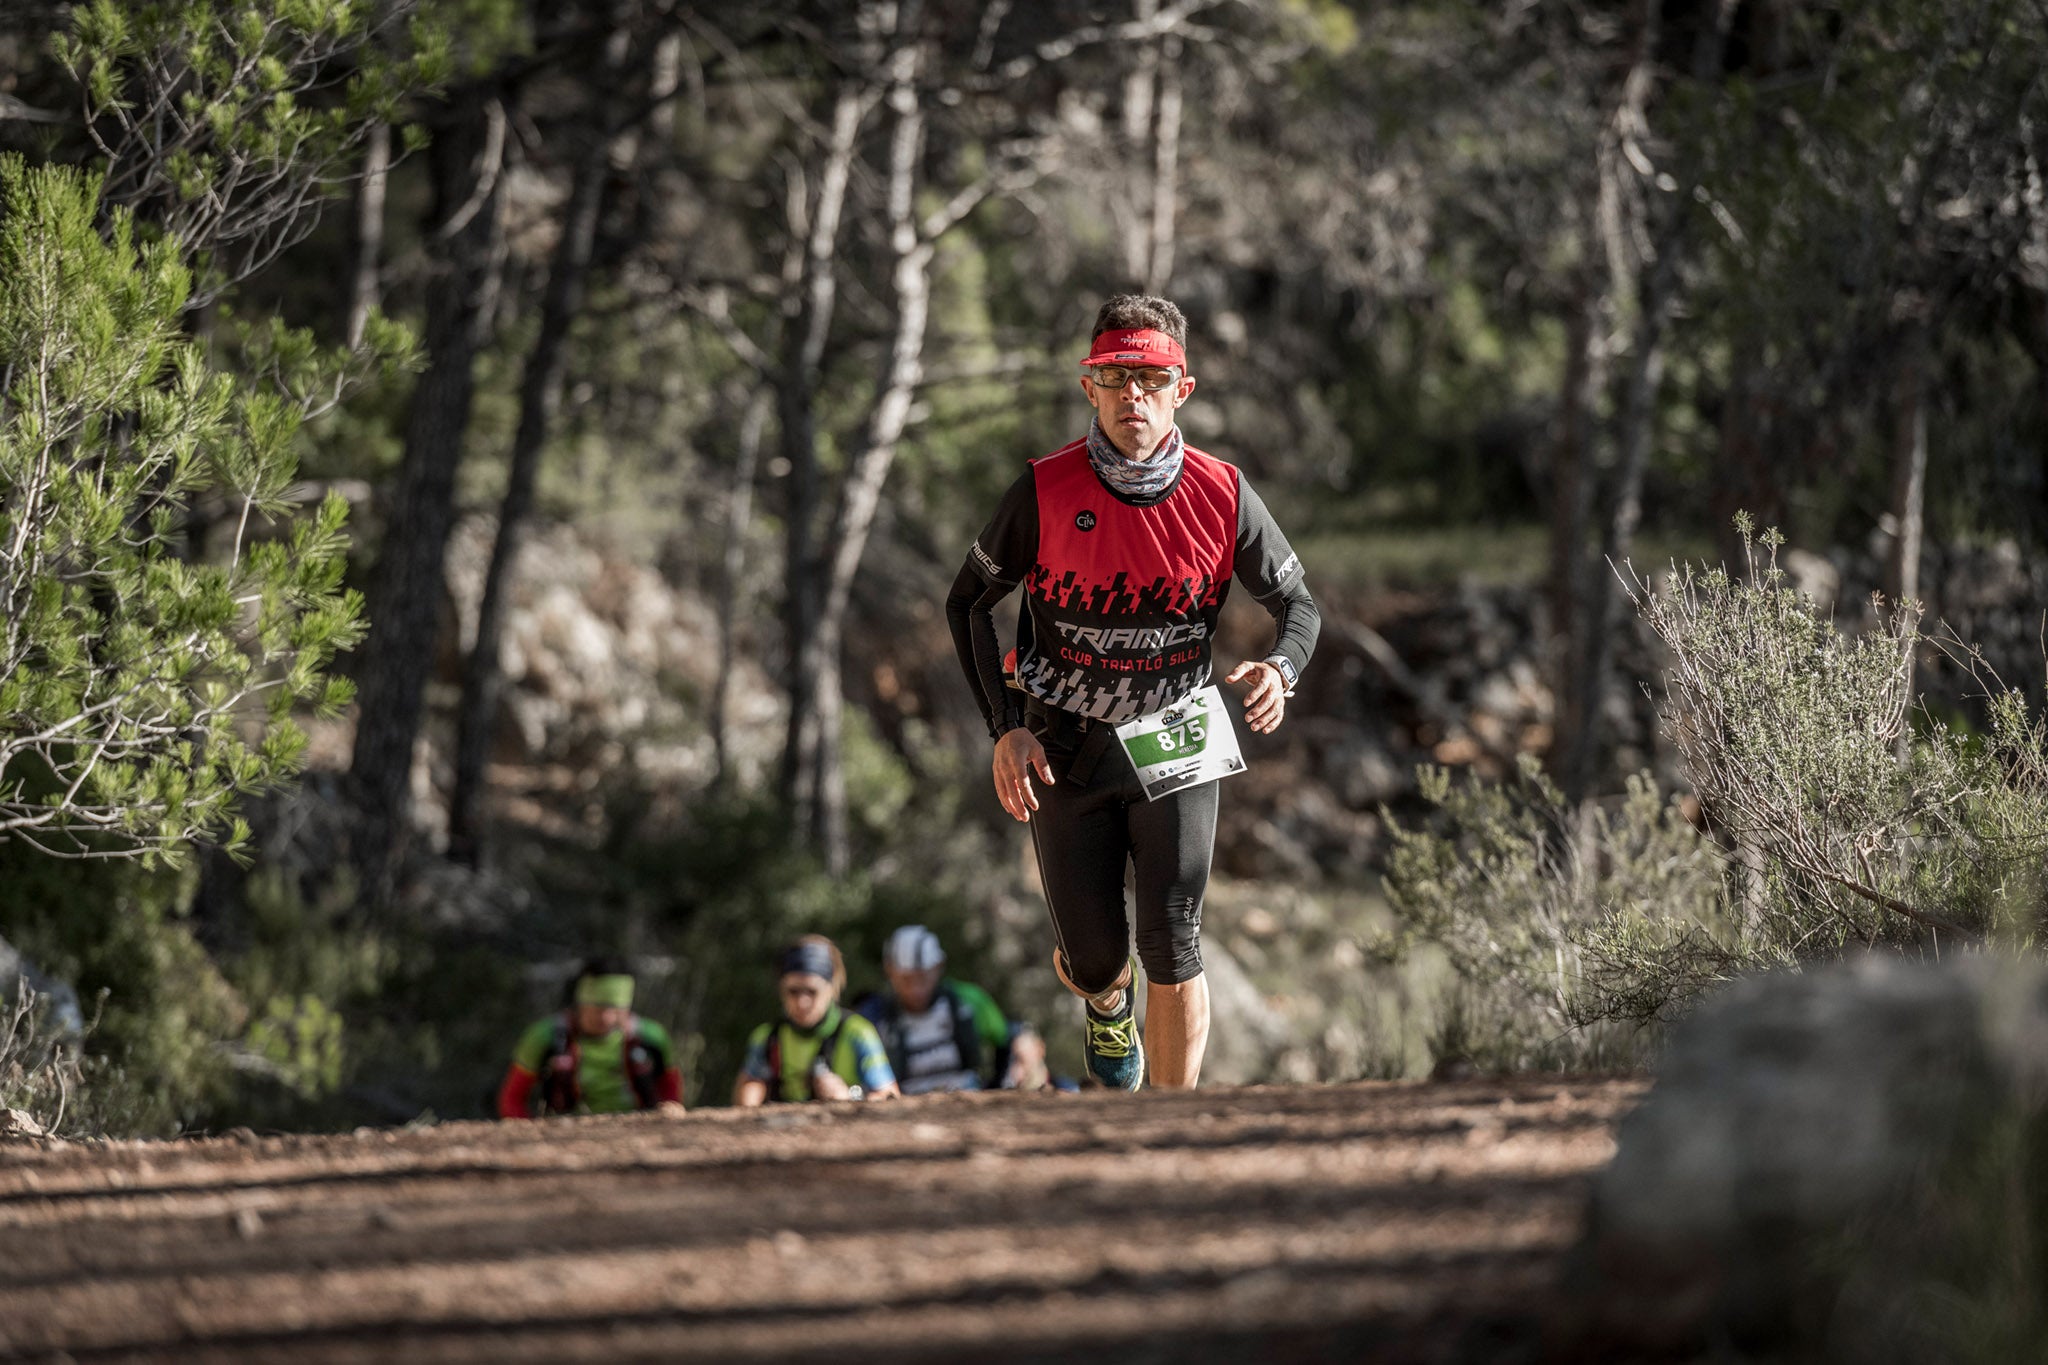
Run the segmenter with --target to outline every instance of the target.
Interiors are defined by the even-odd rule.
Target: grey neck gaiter
[[[1098,419],[1092,422],[1086,439],[1091,466],[1106,485],[1125,499],[1141,502],[1156,499],[1172,487],[1180,475],[1185,455],[1184,441],[1176,424],[1151,457],[1143,461],[1133,460],[1120,451],[1107,436]]]

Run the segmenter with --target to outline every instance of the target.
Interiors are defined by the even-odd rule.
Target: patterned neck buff
[[[1141,502],[1158,498],[1174,485],[1180,474],[1184,460],[1185,446],[1177,425],[1172,428],[1151,457],[1141,462],[1130,458],[1118,450],[1101,427],[1099,420],[1092,421],[1087,438],[1087,448],[1092,468],[1107,486],[1125,499]]]

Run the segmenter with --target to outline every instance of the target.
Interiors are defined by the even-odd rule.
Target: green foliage
[[[1789,586],[1775,562],[1776,532],[1754,539],[1747,518],[1738,520],[1749,572],[1675,570],[1654,595],[1638,584],[1635,600],[1644,620],[1669,653],[1662,721],[1711,828],[1754,862],[1756,875],[1742,893],[1761,937],[1804,956],[1881,943],[1918,943],[1939,932],[1966,939],[1996,934],[2031,940],[2042,908],[2041,859],[2048,850],[2048,795],[2039,725],[2017,694],[1994,697],[1988,745],[1931,720],[1917,736],[1907,733],[1913,655],[1919,641],[1916,603],[1886,612],[1862,635],[1846,636]]]
[[[343,1017],[316,995],[306,994],[293,999],[274,996],[248,1030],[246,1045],[252,1054],[266,1062],[280,1080],[302,1095],[316,1095],[338,1089],[342,1081],[345,1057]]]
[[[1643,776],[1631,780],[1626,797],[1612,809],[1591,802],[1574,810],[1530,759],[1510,783],[1455,782],[1443,768],[1422,768],[1422,795],[1440,811],[1439,830],[1393,822],[1386,888],[1400,927],[1377,945],[1381,955],[1399,961],[1427,945],[1445,957],[1456,984],[1435,1048],[1438,1061],[1461,1059],[1500,1071],[1612,1065],[1641,1057],[1641,1027],[1680,1012],[1693,998],[1740,967],[1754,965],[1728,912],[1721,855]]]
[[[71,983],[84,1000],[102,1000],[98,1024],[87,1038],[75,1119],[83,1131],[119,1136],[170,1134],[199,1119],[226,1093],[233,1080],[227,1047],[246,1024],[242,1001],[202,947],[188,913],[192,875],[119,861],[78,863],[53,860],[19,843],[0,845],[0,932],[51,976]]]
[[[1441,809],[1441,830],[1395,827],[1387,884],[1403,928],[1383,948],[1397,959],[1424,944],[1444,953],[1466,996],[1456,1019],[1458,1048],[1503,1067],[1581,1060],[1605,1045],[1608,1024],[1664,1022],[1731,975],[1881,946],[1928,951],[1986,941],[2028,949],[2038,941],[2048,846],[2048,727],[2017,692],[2001,688],[1990,698],[1988,732],[1971,737],[1930,718],[1916,736],[1906,730],[1916,612],[1884,612],[1862,635],[1846,635],[1789,586],[1775,563],[1776,533],[1755,539],[1746,518],[1739,524],[1750,572],[1673,570],[1657,594],[1638,584],[1637,607],[1669,655],[1662,719],[1713,840],[1703,836],[1639,776],[1619,806],[1571,808],[1530,763],[1512,785],[1454,785],[1442,770],[1424,770],[1423,796]]]
[[[177,860],[192,837],[241,838],[233,802],[296,771],[305,741],[290,712],[301,704],[331,714],[349,700],[349,683],[326,673],[331,659],[363,634],[358,595],[343,589],[346,503],[332,496],[310,517],[283,524],[304,403],[290,388],[247,388],[213,369],[180,328],[191,279],[168,242],[137,246],[127,213],[114,211],[105,237],[96,229],[97,182],[75,172],[0,158],[0,368],[12,381],[0,401],[0,604],[0,837],[75,856],[147,855]],[[234,529],[221,554],[195,557],[186,518],[202,492],[226,499]],[[319,369],[308,342],[282,330],[270,333],[278,379]],[[387,334],[384,363],[398,362],[398,338]]]
[[[150,0],[146,3],[95,0],[74,10],[70,32],[54,36],[51,50],[86,91],[92,135],[105,159],[108,199],[142,212],[199,264],[195,303],[205,303],[273,260],[312,229],[322,199],[356,172],[363,141],[373,125],[403,123],[403,101],[444,83],[458,68],[495,60],[518,40],[517,7],[508,0],[272,0]]]

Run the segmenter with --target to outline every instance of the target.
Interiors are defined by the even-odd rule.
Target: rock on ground
[[[1621,1126],[1617,1158],[1598,1179],[1577,1281],[1589,1339],[1612,1351],[1689,1359],[1715,1342],[1796,1360],[1897,1361],[2047,1359],[2039,1287],[2048,1230],[2048,964],[1970,956],[1938,964],[1874,957],[1836,969],[1753,979],[1726,990],[1675,1031],[1650,1096]]]

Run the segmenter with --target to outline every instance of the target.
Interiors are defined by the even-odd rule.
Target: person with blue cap
[[[874,1024],[838,1003],[847,981],[842,955],[836,945],[822,935],[805,935],[777,955],[776,968],[783,1018],[760,1026],[751,1035],[734,1094],[735,1105],[753,1107],[774,1102],[892,1098],[901,1092]]]

